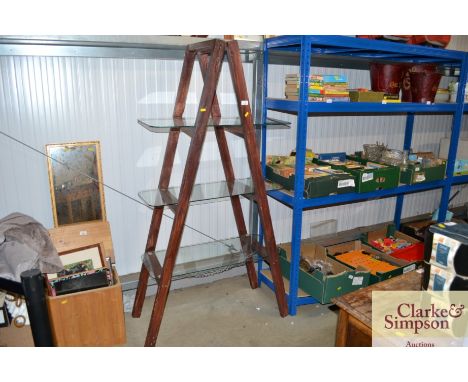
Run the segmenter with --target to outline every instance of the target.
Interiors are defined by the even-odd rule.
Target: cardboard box
[[[385,92],[369,91],[350,90],[349,93],[350,98],[351,102],[369,102],[380,103],[383,101]]]
[[[403,223],[400,226],[400,231],[405,234],[421,241],[424,241],[425,237],[425,233],[430,225],[436,223],[435,221],[430,218],[426,219]]]
[[[417,266],[416,262],[411,262],[393,257],[380,252],[358,240],[350,242],[344,243],[328,247],[326,247],[327,255],[333,258],[337,261],[341,263],[335,256],[354,250],[363,250],[369,253],[373,258],[387,262],[397,267],[397,268],[387,272],[374,274],[370,274],[369,284],[372,284],[415,270]],[[343,264],[351,268],[348,264]]]
[[[399,185],[400,169],[399,167],[381,164],[364,160],[356,156],[349,156],[344,153],[327,153],[318,155],[318,159],[313,160],[320,165],[331,165],[332,168],[337,169],[347,172],[353,176],[355,180],[356,192],[361,193],[397,187]]]
[[[351,192],[355,191],[355,182],[353,177],[344,172],[337,173],[336,172],[332,174],[322,173],[314,175],[305,175],[304,186],[304,197],[307,198],[318,197]],[[266,178],[281,185],[288,190],[294,191],[295,175],[291,174],[286,177],[280,174],[281,170],[280,170],[274,166],[266,165]]]
[[[423,168],[420,164],[417,165],[413,164],[409,164],[405,169],[401,169],[400,176],[400,182],[404,184],[413,184],[429,182],[444,179],[445,175],[446,167],[446,162],[444,159],[443,164],[436,166]]]
[[[395,238],[404,240],[412,244],[410,246],[392,251],[386,252],[388,254],[395,258],[402,259],[409,261],[424,261],[424,243],[415,238],[396,230],[394,225],[390,225],[380,229],[367,232],[362,234],[361,240],[366,244],[371,246],[380,252],[384,252],[379,248],[372,244],[373,241],[386,238],[391,236]]]
[[[333,245],[342,243],[361,239],[362,234],[374,230],[381,229],[382,227],[386,227],[386,224],[382,223],[369,226],[363,226],[344,231],[342,231],[313,238],[302,241],[307,243],[307,242],[311,241],[324,247],[332,246]]]
[[[326,261],[332,268],[333,275],[327,275],[317,270],[312,273],[307,272],[301,268],[299,271],[299,288],[313,297],[323,304],[331,303],[331,299],[364,287],[369,284],[370,272],[363,270],[354,270],[326,256],[326,252],[325,248],[312,242],[301,242],[301,257],[305,258],[311,262],[318,260]],[[290,270],[291,244],[282,244],[279,246],[280,252],[280,266],[284,277],[289,280],[290,276]]]

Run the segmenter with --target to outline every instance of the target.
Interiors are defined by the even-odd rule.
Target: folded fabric
[[[63,269],[62,263],[45,227],[34,219],[26,215],[19,213],[13,213],[0,220],[0,277],[20,281],[20,275],[23,271],[36,268],[40,269],[42,273],[56,273]]]

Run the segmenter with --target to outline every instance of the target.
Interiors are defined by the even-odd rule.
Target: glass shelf
[[[185,247],[180,247],[173,273],[173,280],[191,277],[203,277],[223,272],[236,267],[244,265],[246,260],[251,257],[253,261],[258,261],[258,253],[252,249],[258,247],[257,235],[249,235],[245,237],[245,249],[242,251],[241,239],[237,237],[218,241],[214,241]],[[148,270],[152,278],[157,278],[151,265],[155,256],[163,267],[166,250],[153,252],[146,252],[142,257],[143,263]]]
[[[251,177],[244,179],[238,179],[231,183],[224,181],[200,184],[195,184],[193,188],[190,201],[192,205],[208,203],[212,200],[217,199],[223,199],[237,195],[246,195],[253,194],[255,190]],[[180,191],[180,187],[171,187],[165,190],[155,189],[142,191],[138,193],[139,197],[149,206],[156,207],[168,206],[177,204]],[[265,187],[267,191],[282,189],[281,186],[270,182],[265,182]]]
[[[196,117],[191,118],[166,118],[158,119],[144,118],[138,119],[138,123],[144,127],[150,132],[159,133],[169,132],[172,128],[194,128]],[[214,127],[235,128],[241,127],[241,121],[239,117],[223,117],[215,119],[210,118],[208,124],[209,130],[213,130]],[[271,118],[267,118],[266,124],[269,129],[289,129],[291,124],[290,122],[275,119]],[[254,125],[256,129],[260,129],[262,125],[261,121],[256,121]]]

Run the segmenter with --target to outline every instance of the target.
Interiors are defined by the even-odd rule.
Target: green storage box
[[[350,173],[355,179],[356,192],[361,193],[369,192],[384,189],[396,188],[399,184],[400,168],[395,166],[385,165],[380,164],[364,160],[354,156],[346,156],[346,158],[343,162],[352,160],[366,167],[366,168],[349,169],[345,164],[335,164],[331,161],[320,159],[315,160],[315,163],[322,165],[331,165],[333,169],[338,169]]]
[[[400,182],[406,184],[412,184],[428,182],[444,179],[445,175],[446,167],[446,161],[444,161],[443,164],[436,166],[423,168],[420,164],[409,164],[406,169],[401,169],[400,178]]]
[[[323,176],[315,177],[309,177],[306,175],[304,182],[304,197],[307,198],[318,197],[351,192],[355,192],[355,184],[354,177],[347,173],[343,172],[336,172],[330,173]],[[285,177],[275,172],[275,166],[266,165],[266,178],[281,185],[288,190],[294,190],[295,175],[293,174],[288,177]]]
[[[383,273],[377,272],[377,274],[370,274],[369,286],[375,283],[386,280],[399,275],[415,270],[417,266],[417,262],[412,262],[395,258],[378,251],[370,246],[364,244],[359,240],[348,242],[326,247],[326,251],[327,255],[335,260],[352,269],[352,267],[339,261],[335,256],[354,250],[363,250],[367,252],[376,259],[385,261],[397,267],[396,269]]]
[[[320,260],[325,261],[331,265],[333,275],[327,275],[317,270],[312,273],[310,273],[302,269],[299,270],[299,288],[313,297],[323,304],[329,304],[333,298],[337,297],[369,285],[370,274],[368,271],[354,270],[326,256],[326,252],[325,248],[312,242],[301,242],[301,256],[307,259],[311,262],[315,260]],[[284,277],[290,280],[290,257],[291,249],[290,244],[283,244],[279,247],[280,259],[280,266]]]

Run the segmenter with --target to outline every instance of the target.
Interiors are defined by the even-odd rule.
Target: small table
[[[332,300],[340,309],[337,326],[335,346],[372,346],[372,291],[416,291],[421,290],[422,274],[416,271],[413,271],[408,273],[338,297]]]

